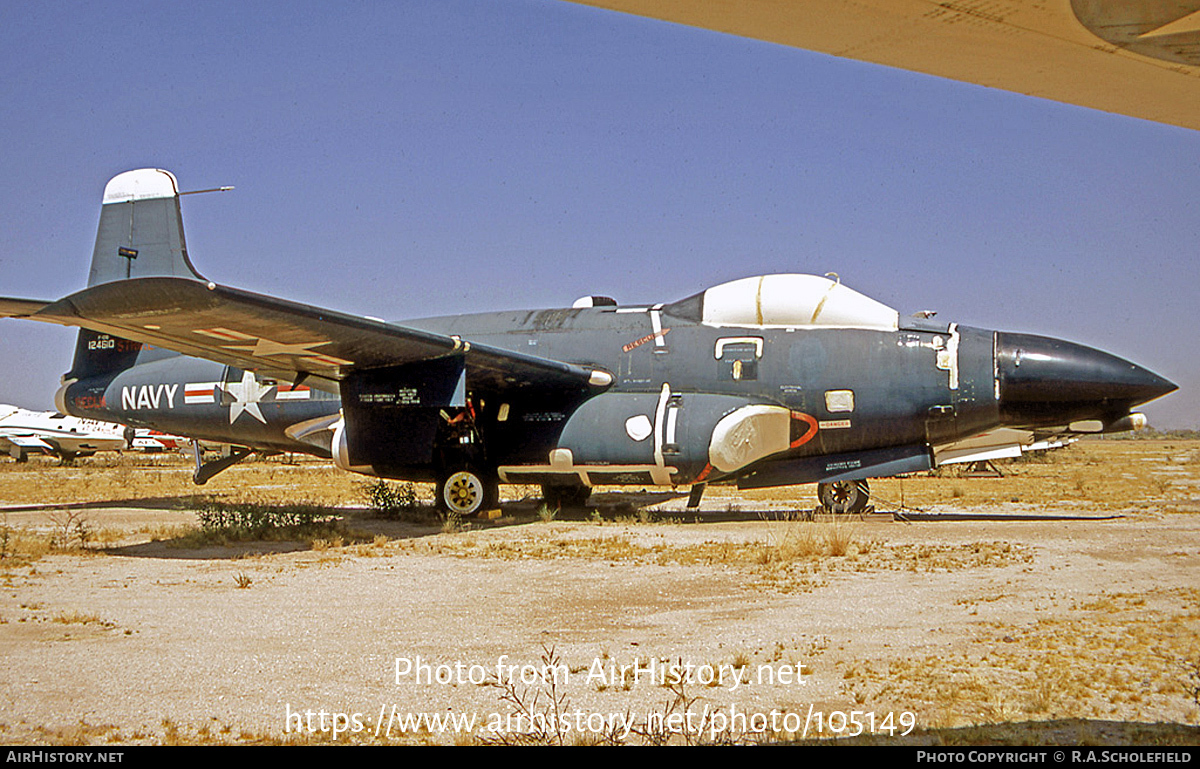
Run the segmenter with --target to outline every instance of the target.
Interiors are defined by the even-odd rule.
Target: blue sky
[[[1200,427],[1197,287],[1200,283],[1200,133],[934,78],[550,0],[445,1],[434,3],[6,3],[0,9],[0,136],[4,138],[0,262],[0,294],[50,299],[84,287],[104,184],[119,171],[151,166],[173,170],[185,191],[234,184],[234,192],[183,199],[189,252],[200,271],[217,282],[350,312],[396,319],[488,309],[564,306],[583,294],[602,293],[626,302],[669,301],[729,279],[770,272],[839,272],[844,283],[906,313],[925,308],[967,325],[1058,336],[1115,352],[1175,381],[1183,390],[1145,409],[1156,426]],[[47,409],[73,349],[73,330],[0,320],[0,401]]]

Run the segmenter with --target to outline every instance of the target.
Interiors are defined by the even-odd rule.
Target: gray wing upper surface
[[[302,375],[314,385],[337,393],[338,383],[352,371],[413,363],[453,355],[464,356],[471,385],[505,389],[525,386],[579,389],[606,383],[604,375],[574,364],[521,354],[444,335],[333,311],[186,278],[158,277],[125,280],[97,285],[53,302],[0,298],[0,315],[80,327],[290,381]]]

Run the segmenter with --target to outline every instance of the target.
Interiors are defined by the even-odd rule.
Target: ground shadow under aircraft
[[[659,505],[685,498],[687,494],[668,491],[615,492],[594,493],[586,505],[547,510],[539,496],[507,501],[501,506],[502,516],[492,519],[482,517],[465,519],[463,530],[478,531],[535,525],[551,520],[569,522],[711,525],[723,523],[788,522],[803,520],[831,520],[911,523],[973,521],[1101,521],[1124,517],[1120,515],[1091,516],[1044,514],[1038,515],[964,512],[880,511],[835,516],[810,509],[784,510],[762,506],[703,507],[696,509],[654,509]],[[279,539],[263,538],[201,546],[186,545],[184,536],[128,545],[103,548],[98,551],[124,557],[202,560],[227,560],[259,555],[313,550],[311,537],[290,538],[282,531]],[[418,506],[397,519],[382,517],[367,508],[329,509],[330,513],[339,514],[340,536],[346,544],[368,544],[379,534],[391,540],[418,540],[445,533],[444,518],[433,507]],[[22,510],[79,508],[97,510],[120,507],[181,511],[191,509],[202,502],[190,497],[167,497],[152,499],[120,500],[62,505],[23,506]]]

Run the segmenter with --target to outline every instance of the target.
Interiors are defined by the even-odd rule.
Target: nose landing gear
[[[841,481],[829,483],[819,483],[817,492],[820,503],[825,509],[832,513],[860,513],[866,508],[869,500],[869,486],[866,479],[851,481]]]

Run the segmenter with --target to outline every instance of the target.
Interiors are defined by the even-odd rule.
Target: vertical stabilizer
[[[105,188],[100,222],[87,286],[131,278],[148,277],[171,277],[200,278],[188,259],[180,211],[178,185],[173,173],[160,169],[139,169],[120,174],[109,181]]]
[[[188,260],[181,217],[177,179],[170,172],[158,169],[140,169],[122,173],[111,179],[105,187],[99,227],[92,258],[88,286],[133,278],[156,277],[177,277],[201,279]],[[147,360],[178,355],[96,331],[80,329],[72,367],[63,377],[63,386],[56,398],[59,410],[77,416],[105,416],[89,409],[104,409],[103,391],[109,381],[121,372]]]

